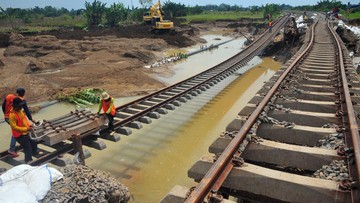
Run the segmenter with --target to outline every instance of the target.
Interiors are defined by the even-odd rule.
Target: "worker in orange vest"
[[[110,131],[114,131],[113,121],[116,113],[116,109],[114,103],[114,98],[110,97],[110,96],[107,92],[103,92],[101,95],[101,100],[98,108],[98,112],[97,113],[99,114],[101,110],[102,109],[104,113],[105,113],[108,119],[108,126]]]
[[[9,121],[9,116],[10,112],[13,107],[12,105],[14,98],[19,97],[23,102],[23,109],[28,119],[35,123],[35,122],[32,117],[26,102],[25,97],[25,89],[20,87],[16,89],[16,94],[8,94],[4,100],[2,104],[2,110],[4,114],[4,118],[7,123],[10,124]],[[16,142],[15,138],[12,135],[10,143],[10,147],[8,151],[8,153],[12,155],[13,156],[19,156],[16,152],[15,150]]]
[[[271,19],[269,22],[269,32],[272,32],[272,29],[273,23]]]
[[[21,98],[17,97],[12,100],[13,101],[12,105],[13,107],[10,111],[9,117],[9,121],[12,131],[12,135],[24,150],[25,156],[25,163],[30,163],[28,162],[32,161],[32,156],[38,154],[37,147],[37,143],[30,138],[29,133],[32,127],[23,110],[24,102]]]

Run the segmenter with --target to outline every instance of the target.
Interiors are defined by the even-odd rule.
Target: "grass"
[[[359,19],[360,17],[360,12],[355,12],[353,13],[348,14],[350,15],[344,14],[342,15],[349,19]]]
[[[44,17],[32,18],[30,23],[23,23],[21,20],[17,19],[14,22],[14,24],[18,29],[19,30],[23,32],[38,32],[59,29],[59,27],[77,27],[82,28],[86,27],[86,19],[82,16],[78,16],[72,17],[68,15],[61,15],[63,16],[55,17]],[[4,19],[3,19],[1,20],[0,21],[0,32],[9,32],[13,31],[8,20]]]
[[[32,32],[34,33],[39,32],[53,30],[58,28],[56,27],[45,27],[39,26],[23,25],[17,25],[18,31],[25,32]],[[0,33],[8,32],[12,32],[14,31],[11,26],[1,26],[0,29]]]
[[[202,22],[207,21],[226,20],[238,20],[242,18],[254,18],[259,19],[263,18],[263,16],[262,12],[256,13],[251,13],[250,11],[232,12],[217,12],[213,11],[215,12],[205,12],[201,14],[195,15],[191,15],[185,16],[185,18],[187,21],[187,23]]]
[[[33,26],[53,27],[78,27],[78,26],[82,27],[86,25],[86,21],[85,17],[81,16],[76,16],[72,17],[68,15],[61,15],[63,16],[55,17],[44,17],[39,19],[35,19],[29,24]]]

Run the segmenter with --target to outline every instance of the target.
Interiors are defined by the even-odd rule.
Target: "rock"
[[[123,54],[124,57],[135,58],[140,59],[138,60],[145,62],[143,63],[148,63],[154,58],[155,58],[154,54],[153,54],[149,52],[142,52],[138,51],[134,51],[132,52],[127,52]]]
[[[164,48],[164,46],[160,44],[152,44],[144,46],[145,49],[153,51],[162,51]]]
[[[24,36],[20,34],[16,33],[15,34],[14,32],[10,34],[9,40],[10,44],[12,44],[18,41],[22,41],[24,38]]]
[[[359,74],[360,72],[360,64],[357,64],[356,67],[356,73]],[[360,50],[360,45],[359,48]]]
[[[0,58],[0,68],[3,68],[5,65]]]
[[[79,165],[71,165],[60,169],[64,176],[63,179],[58,181],[54,183],[51,189],[47,194],[44,199],[39,202],[48,202],[110,202],[125,203],[129,201],[131,196],[128,188],[123,185],[113,178],[107,173],[89,168],[90,167]]]
[[[34,62],[30,62],[26,68],[25,73],[26,74],[31,74],[39,72],[41,72],[42,68],[38,67]]]

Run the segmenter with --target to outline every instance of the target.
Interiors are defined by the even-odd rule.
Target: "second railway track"
[[[208,150],[216,156],[205,156],[190,168],[187,175],[199,183],[195,188],[187,193],[187,197],[174,193],[180,197],[175,202],[203,202],[206,198],[207,202],[219,202],[230,195],[235,197],[265,202],[360,202],[359,175],[360,170],[359,134],[358,130],[359,116],[356,112],[359,108],[360,84],[351,61],[345,47],[328,22],[323,19],[313,25],[311,31],[307,33],[305,43],[296,55],[268,82],[264,86],[249,103],[228,126],[225,133],[212,144]],[[168,202],[172,195],[168,195],[162,202]]]

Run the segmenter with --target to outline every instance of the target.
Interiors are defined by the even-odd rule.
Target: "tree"
[[[185,16],[187,13],[187,9],[185,5],[183,4],[170,2],[166,2],[162,8],[165,13],[170,12],[170,13],[172,17],[176,17]]]
[[[126,20],[127,16],[127,11],[125,8],[123,3],[117,3],[119,4],[113,3],[106,11],[106,16],[107,24],[111,25],[109,26],[111,27],[115,27],[119,22],[124,21]]]
[[[10,14],[1,7],[0,8],[1,14],[5,16],[5,18],[8,18],[10,22],[12,28],[15,32],[18,31],[19,28],[16,26],[15,27],[14,21],[15,17],[14,16]]]
[[[268,13],[269,14],[272,16],[274,16],[279,13],[280,13],[281,9],[280,11],[280,6],[276,4],[266,4],[264,7],[264,14],[263,12],[264,19]]]
[[[85,9],[86,7],[84,14],[87,19],[88,26],[92,26],[101,24],[104,13],[105,15],[106,10],[105,5],[106,7],[106,3],[101,3],[100,1],[94,0],[94,2],[93,3],[85,2]]]
[[[144,8],[150,7],[153,3],[152,0],[139,0],[139,2],[142,6]]]
[[[188,12],[187,13],[192,15],[201,14],[203,11],[202,7],[201,7],[197,5],[194,7],[188,7]]]

